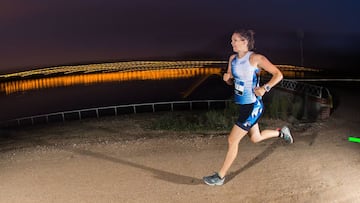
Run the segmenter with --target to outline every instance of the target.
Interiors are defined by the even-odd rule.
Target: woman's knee
[[[238,137],[233,135],[229,135],[228,138],[228,144],[231,145],[235,144],[239,144],[241,138]]]
[[[230,145],[235,144],[239,144],[240,141],[248,132],[235,125],[234,126],[228,137],[228,144]]]

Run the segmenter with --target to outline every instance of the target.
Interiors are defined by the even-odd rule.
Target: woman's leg
[[[259,124],[255,124],[249,131],[250,140],[255,143],[260,142],[267,139],[277,137],[279,137],[285,140],[286,142],[286,143],[290,144],[294,142],[293,138],[288,127],[286,126],[278,130],[271,130],[267,129],[260,132],[258,125]]]
[[[238,150],[238,146],[240,141],[248,132],[244,130],[236,125],[234,125],[234,126],[232,129],[228,138],[228,150],[226,155],[225,160],[221,169],[218,173],[218,175],[222,178],[225,176],[230,167],[237,156]]]
[[[239,143],[244,136],[249,133],[251,137],[250,138],[254,143],[259,142],[266,139],[277,137],[281,134],[281,136],[286,142],[291,143],[293,142],[293,139],[288,128],[289,127],[284,126],[280,131],[276,130],[265,130],[260,133],[258,124],[256,124],[250,128],[249,132],[243,129],[236,125],[232,129],[228,138],[228,150],[222,167],[219,172],[214,174],[210,176],[206,176],[203,178],[205,183],[209,185],[222,185],[224,182],[225,178],[224,178],[227,172],[231,166],[237,156]]]
[[[279,137],[279,131],[277,130],[264,130],[260,132],[259,127],[257,122],[250,130],[249,132],[250,140],[255,143],[265,140],[270,138]]]

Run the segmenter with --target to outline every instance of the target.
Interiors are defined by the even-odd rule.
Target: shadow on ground
[[[89,156],[95,158],[101,159],[115,163],[126,165],[148,171],[154,174],[154,177],[160,179],[177,184],[196,185],[202,184],[202,180],[194,177],[186,176],[177,174],[170,172],[157,169],[128,161],[98,153],[87,150],[75,149],[69,151],[82,155]]]

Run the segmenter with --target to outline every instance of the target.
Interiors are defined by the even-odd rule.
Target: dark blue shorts
[[[256,102],[255,102],[251,104],[239,104],[240,107],[239,112],[239,116],[235,124],[241,128],[246,131],[249,131],[253,125],[254,126],[257,123],[261,116],[262,116],[264,107],[263,108],[263,103],[261,99],[257,99]]]

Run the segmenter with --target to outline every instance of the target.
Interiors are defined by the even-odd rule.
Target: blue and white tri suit
[[[241,58],[235,57],[231,62],[231,68],[232,74],[234,78],[234,90],[235,94],[234,97],[235,103],[240,106],[240,114],[238,119],[235,124],[244,130],[249,131],[251,127],[257,123],[263,112],[263,103],[261,97],[257,97],[255,94],[254,89],[259,86],[260,79],[259,75],[260,71],[259,67],[255,67],[250,64],[250,57],[253,52],[249,51],[246,55]]]

